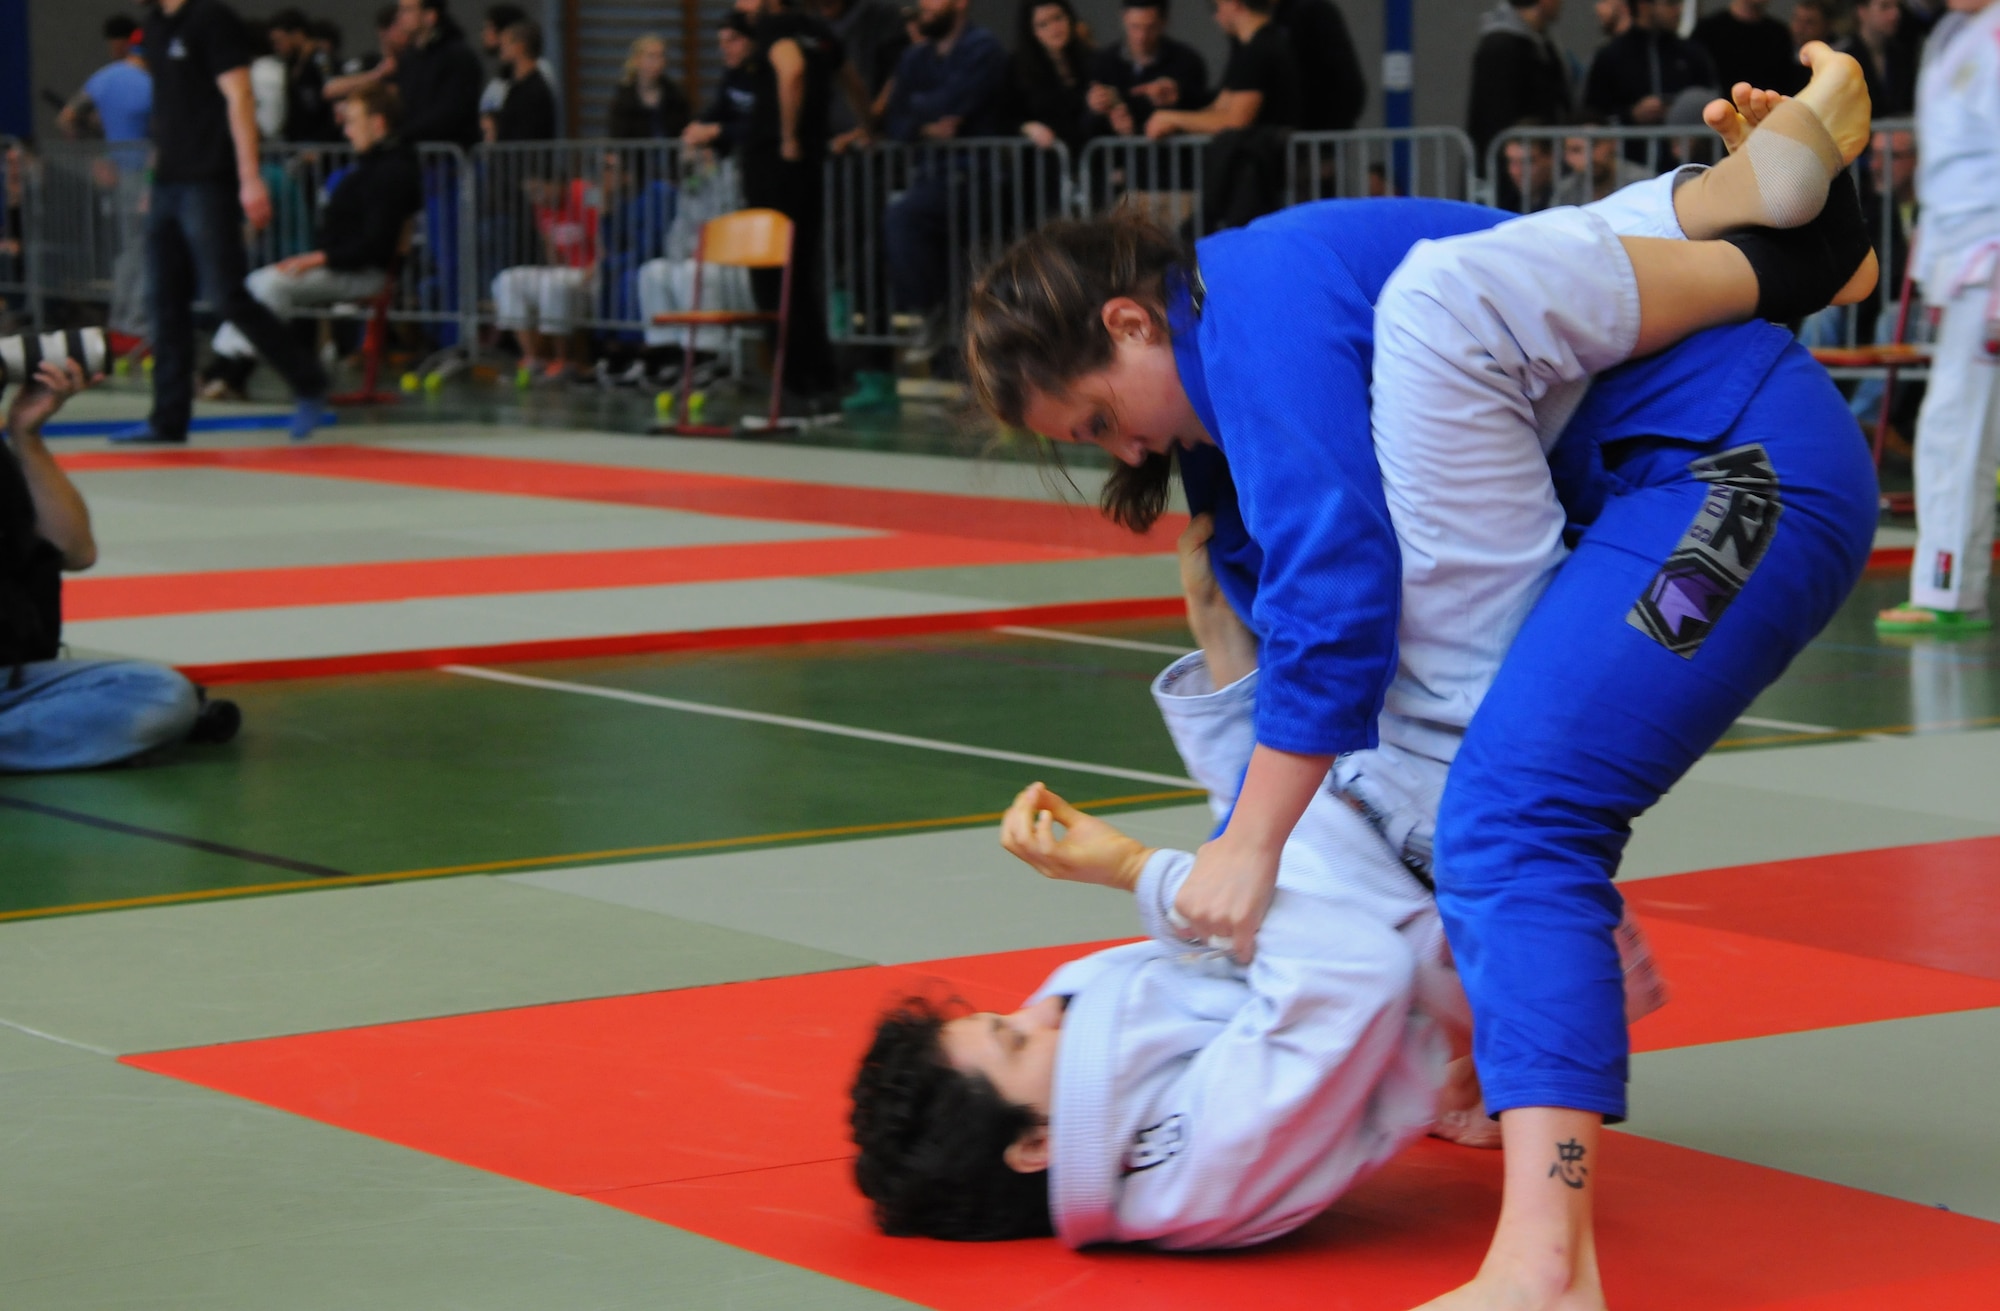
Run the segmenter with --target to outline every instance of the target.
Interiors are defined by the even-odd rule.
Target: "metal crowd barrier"
[[[1324,199],[1393,196],[1470,200],[1476,195],[1476,152],[1469,136],[1455,127],[1376,129],[1292,134],[1287,149],[1287,200],[1290,205]]]
[[[918,315],[942,315],[942,323],[957,322],[974,273],[1018,237],[1067,212],[1072,173],[1069,152],[1059,143],[1046,151],[1023,137],[912,143],[886,143],[833,156],[826,165],[825,270],[831,337],[856,344],[899,344],[919,333]]]
[[[32,307],[33,298],[25,223],[31,208],[28,201],[28,172],[30,162],[23,144],[15,137],[0,135],[0,332],[19,332],[27,322],[41,327]]]
[[[1601,199],[1622,187],[1690,163],[1713,163],[1722,156],[1720,141],[1707,128],[1571,126],[1508,129],[1493,140],[1487,155],[1487,182],[1500,206],[1522,212]],[[1801,335],[1808,345],[1852,347],[1887,339],[1894,326],[1900,286],[1902,239],[1884,249],[1882,234],[1897,234],[1902,227],[1898,195],[1911,199],[1916,152],[1914,126],[1910,120],[1884,120],[1876,124],[1873,144],[1850,168],[1875,230],[1881,274],[1875,294],[1860,305],[1827,310],[1809,320]],[[1831,369],[1836,377],[1874,376],[1881,368]]]
[[[1075,204],[1078,214],[1102,213],[1124,203],[1134,204],[1171,229],[1178,230],[1191,223],[1193,232],[1205,232],[1204,189],[1206,148],[1212,138],[1204,135],[1174,135],[1154,141],[1143,137],[1101,138],[1088,142],[1078,161]]]

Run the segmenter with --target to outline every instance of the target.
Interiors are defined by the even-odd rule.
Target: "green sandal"
[[[1879,613],[1875,620],[1876,630],[1881,633],[1898,634],[1930,634],[1940,636],[1961,636],[1991,631],[1993,621],[1984,614],[1926,608],[1907,603]]]

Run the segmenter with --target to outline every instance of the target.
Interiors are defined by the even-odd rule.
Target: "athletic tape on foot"
[[[1769,125],[1752,133],[1743,151],[1756,180],[1768,227],[1787,228],[1803,225],[1819,213],[1825,201],[1828,183],[1838,168],[1837,152],[1831,169],[1815,148],[1782,132],[1770,130]]]
[[[1712,485],[1692,523],[1628,614],[1628,623],[1683,658],[1692,658],[1749,579],[1772,541],[1781,511],[1777,474],[1761,444],[1752,444],[1690,462],[1689,471],[1697,479]]]

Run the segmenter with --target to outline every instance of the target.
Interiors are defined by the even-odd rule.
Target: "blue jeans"
[[[1868,452],[1837,390],[1801,346],[1792,345],[1728,433],[1707,446],[1642,440],[1607,450],[1603,505],[1528,618],[1472,722],[1446,782],[1435,839],[1438,902],[1474,1014],[1475,1057],[1489,1110],[1559,1106],[1623,1118],[1628,1051],[1621,968],[1613,936],[1623,903],[1612,883],[1633,820],[1669,790],[1834,615],[1860,577],[1872,545],[1878,492]],[[1694,460],[1761,445],[1777,481],[1762,510],[1775,521],[1739,592],[1690,557],[1689,543],[1732,541],[1716,484],[1696,477]],[[1641,627],[1640,599],[1661,599],[1677,651]]]
[[[155,183],[151,195],[146,234],[154,361],[154,403],[150,421],[154,430],[168,437],[185,437],[191,417],[196,343],[193,303],[201,298],[222,318],[236,326],[301,399],[323,399],[329,382],[314,353],[291,335],[270,309],[256,300],[246,288],[247,262],[242,237],[243,216],[233,183]]]
[[[199,697],[193,684],[172,668],[140,661],[104,661],[59,659],[22,665],[19,686],[12,685],[11,670],[0,671],[0,772],[37,772],[82,769],[113,763],[186,738],[199,712]]]
[[[894,306],[902,311],[927,313],[944,304],[949,295],[951,230],[954,213],[963,222],[965,202],[963,179],[955,171],[941,172],[935,168],[914,178],[907,190],[888,205],[884,213],[885,247]]]

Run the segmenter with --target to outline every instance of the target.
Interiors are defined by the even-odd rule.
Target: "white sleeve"
[[[1118,1209],[1121,1238],[1172,1248],[1234,1247],[1264,1241],[1302,1224],[1431,1124],[1445,1060],[1442,1041],[1429,1020],[1411,1013],[1415,953],[1396,931],[1335,901],[1280,889],[1260,933],[1258,955],[1245,976],[1251,995],[1154,1104],[1164,1117],[1179,1116],[1177,1150],[1170,1161],[1125,1175]],[[1169,902],[1186,868],[1155,862],[1141,882],[1142,903]]]
[[[1151,689],[1166,726],[1191,778],[1208,791],[1211,808],[1219,819],[1227,815],[1239,791],[1256,743],[1254,719],[1257,677],[1255,670],[1223,689],[1216,689],[1202,653],[1196,652],[1175,661],[1155,679]]]
[[[1631,263],[1608,221],[1587,209],[1561,207],[1446,240],[1418,243],[1391,277],[1377,302],[1371,403],[1374,444],[1401,550],[1403,582],[1398,674],[1385,702],[1387,713],[1462,730],[1469,722],[1520,625],[1564,556],[1562,513],[1545,457],[1590,375],[1623,362],[1637,343],[1640,299]]]
[[[1686,240],[1673,205],[1673,195],[1681,182],[1705,170],[1703,165],[1688,165],[1658,176],[1631,184],[1583,208],[1605,221],[1615,235],[1680,240]]]

